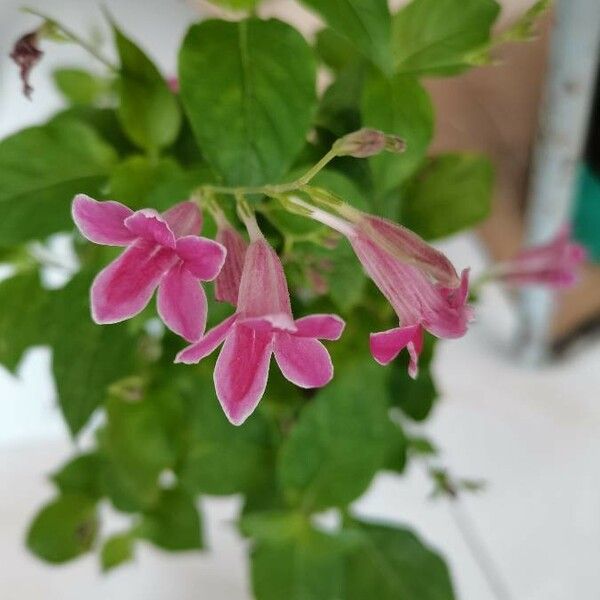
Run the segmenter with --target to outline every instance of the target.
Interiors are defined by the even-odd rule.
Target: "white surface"
[[[600,594],[600,485],[597,474],[600,445],[600,410],[598,406],[600,383],[600,347],[589,348],[567,362],[542,371],[531,371],[513,362],[511,348],[515,325],[512,310],[498,289],[484,294],[478,321],[464,339],[442,343],[435,366],[443,396],[426,431],[443,450],[445,463],[459,476],[483,477],[490,483],[487,491],[468,500],[468,508],[512,591],[512,600],[597,600]],[[71,449],[53,399],[54,393],[48,372],[49,358],[45,349],[29,353],[17,380],[0,370],[0,566],[0,599],[7,600],[104,600],[111,597],[132,600],[163,600],[168,599],[248,600],[245,549],[231,526],[237,504],[236,499],[204,501],[210,553],[167,555],[144,546],[135,563],[103,578],[93,555],[58,569],[34,560],[23,547],[23,535],[30,518],[52,492],[44,476],[70,455]],[[427,502],[430,485],[417,469],[401,479],[380,477],[357,507],[363,514],[407,523],[448,556],[461,600],[493,600],[487,587],[450,518],[446,504]],[[176,43],[190,14],[184,2],[155,0],[141,2],[107,2],[118,19],[158,58],[166,72],[173,71]],[[36,94],[31,105],[15,93],[19,84],[14,70],[2,62],[0,77],[0,134],[40,119],[58,106],[58,98],[50,89],[45,72],[53,57],[74,57],[74,64],[86,64],[80,54],[67,48],[53,47],[34,79]],[[0,53],[5,57],[10,43],[32,20],[12,12],[16,2],[0,0]],[[34,3],[48,12],[67,17],[72,25],[91,23],[93,2],[40,0]],[[468,264],[480,269],[478,248],[471,237],[453,240],[445,246],[459,268]]]

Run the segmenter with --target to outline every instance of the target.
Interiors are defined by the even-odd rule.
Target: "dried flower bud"
[[[383,132],[368,128],[364,128],[347,135],[337,141],[334,147],[336,149],[338,156],[350,156],[358,158],[364,158],[376,155],[383,151],[386,146],[386,137]]]
[[[16,42],[10,56],[15,63],[20,67],[20,75],[23,85],[23,94],[30,100],[33,89],[29,81],[30,73],[32,69],[39,61],[44,53],[38,48],[39,36],[39,29],[24,35]]]

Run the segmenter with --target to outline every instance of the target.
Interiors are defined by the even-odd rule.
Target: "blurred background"
[[[593,600],[600,594],[600,481],[596,473],[600,451],[600,344],[593,334],[600,310],[600,271],[590,264],[579,287],[561,296],[551,318],[551,345],[561,356],[542,366],[528,366],[517,351],[523,325],[516,298],[493,286],[483,293],[476,323],[464,339],[440,343],[435,369],[443,395],[425,429],[442,450],[444,461],[456,475],[486,480],[485,491],[465,498],[465,508],[514,600]],[[134,563],[103,577],[93,555],[59,568],[41,563],[26,551],[23,540],[29,520],[51,491],[45,476],[72,453],[72,445],[55,403],[47,349],[30,349],[15,378],[0,368],[0,480],[5,485],[0,500],[0,596],[4,600],[68,600],[84,597],[88,600],[123,597],[133,600],[191,599],[244,600],[249,598],[245,547],[231,525],[238,505],[236,499],[204,499],[209,552],[169,555],[144,546]],[[478,69],[458,78],[429,81],[438,114],[435,150],[482,150],[492,155],[498,175],[493,215],[480,231],[446,240],[441,245],[458,267],[471,266],[476,276],[493,259],[511,256],[522,242],[527,222],[527,195],[552,23],[551,14],[542,20],[539,39],[528,44],[505,45],[499,52],[497,66]],[[407,523],[448,557],[459,599],[490,600],[494,598],[445,501],[429,501],[430,481],[414,464],[403,479],[379,477],[356,508],[362,515]],[[21,96],[18,72],[7,56],[19,35],[35,26],[36,20],[19,12],[22,1],[0,0],[0,133],[2,137],[26,125],[41,122],[63,105],[49,75],[57,65],[97,69],[79,49],[66,45],[53,45],[32,78],[36,91],[31,103]],[[104,2],[124,29],[145,48],[167,74],[175,74],[177,47],[189,23],[214,11],[204,2],[178,0],[108,1]],[[582,154],[576,203],[576,230],[592,245],[600,240],[600,227],[580,227],[599,213],[598,181],[595,176],[598,120],[587,138],[587,154]],[[84,34],[109,38],[95,0],[31,0],[27,5],[41,9]],[[290,20],[308,35],[318,27],[318,20],[289,0],[266,1],[262,14],[276,14]],[[500,28],[531,3],[525,0],[505,0]],[[109,527],[118,526],[117,516],[107,514]]]

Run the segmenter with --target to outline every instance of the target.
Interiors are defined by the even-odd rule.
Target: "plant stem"
[[[111,71],[115,72],[119,72],[119,67],[105,57],[95,48],[88,42],[73,31],[47,15],[35,9],[29,8],[23,8],[23,12],[39,17],[43,19],[55,28],[70,41],[78,45],[89,53],[93,57],[100,62]]]
[[[212,193],[235,195],[233,196],[259,194],[273,196],[295,191],[306,185],[332,160],[337,156],[337,151],[332,148],[312,167],[302,176],[294,181],[289,183],[262,186],[232,187],[208,185],[201,186],[200,190]]]
[[[498,600],[512,600],[507,586],[499,572],[486,546],[478,532],[470,516],[466,510],[465,506],[458,496],[453,497],[448,497],[450,506],[450,511],[454,521],[469,551],[484,577],[494,597]]]

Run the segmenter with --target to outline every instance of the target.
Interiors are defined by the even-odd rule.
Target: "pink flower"
[[[323,387],[333,378],[333,366],[328,352],[319,339],[338,340],[344,328],[344,322],[335,315],[313,315],[296,320],[292,317],[288,288],[280,259],[263,237],[255,235],[246,253],[239,291],[236,313],[211,330],[201,339],[178,354],[175,361],[188,364],[196,363],[211,353],[224,342],[214,373],[216,393],[226,415],[233,424],[240,425],[253,412],[265,391],[271,355],[275,355],[276,362],[287,379],[301,388]]]
[[[238,295],[246,250],[248,246],[247,242],[238,231],[229,222],[222,211],[214,214],[217,221],[217,231],[216,240],[226,248],[227,252],[227,256],[222,269],[215,281],[215,296],[218,302],[228,302],[235,306],[237,305]]]
[[[554,239],[548,243],[524,249],[511,260],[501,263],[497,267],[492,269],[491,276],[514,286],[520,286],[534,284],[546,285],[556,289],[570,287],[576,283],[579,268],[585,260],[587,255],[585,248],[571,240],[569,227],[563,227]]]
[[[85,195],[79,195],[74,198],[72,209],[73,218],[82,235],[94,243],[113,246],[126,246],[125,251],[97,275],[91,289],[92,318],[99,324],[114,323],[133,317],[145,308],[158,287],[157,309],[162,319],[169,328],[189,341],[198,340],[206,329],[207,301],[203,288],[197,281],[212,281],[223,267],[226,251],[220,243],[198,236],[202,225],[201,213],[193,202],[181,202],[161,215],[153,209],[145,209],[135,212],[122,204],[112,201],[99,202]]]
[[[468,323],[473,318],[472,309],[466,304],[468,295],[468,269],[459,278],[452,264],[445,255],[435,249],[413,232],[399,225],[381,218],[366,214],[335,200],[328,203],[337,212],[337,216],[310,205],[297,197],[288,200],[300,207],[313,218],[328,225],[346,236],[367,273],[391,304],[399,319],[400,327],[370,335],[371,352],[376,361],[384,365],[394,360],[402,349],[407,348],[410,355],[409,374],[415,379],[418,373],[418,359],[423,347],[423,328],[439,338],[458,338],[466,333]]]
[[[468,270],[463,271],[459,285],[455,287],[449,287],[432,280],[430,276],[418,267],[403,262],[389,253],[368,237],[364,237],[359,229],[350,240],[356,254],[368,274],[393,307],[399,319],[400,326],[390,330],[371,334],[370,341],[371,352],[376,361],[383,365],[388,364],[397,357],[402,349],[407,348],[410,355],[409,376],[416,378],[418,371],[418,359],[423,347],[423,329],[440,338],[458,338],[466,333],[468,323],[472,318],[472,309],[466,304],[468,293]]]

